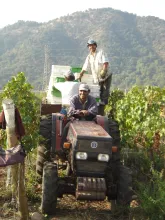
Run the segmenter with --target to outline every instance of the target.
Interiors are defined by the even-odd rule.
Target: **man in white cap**
[[[86,84],[80,84],[79,89],[79,94],[76,95],[71,98],[70,103],[70,108],[68,114],[70,116],[72,116],[80,119],[87,120],[93,120],[93,118],[95,118],[98,112],[98,109],[96,100],[93,96],[89,95],[90,91],[89,86]]]
[[[93,120],[96,116],[98,112],[98,109],[96,99],[92,96],[89,95],[90,91],[89,86],[86,84],[80,84],[79,89],[79,94],[76,95],[71,98],[70,103],[70,108],[68,113],[68,117],[72,117],[77,118],[80,120],[85,120],[89,121]],[[64,128],[62,136],[61,149],[63,146],[63,144],[66,140],[67,135],[69,128],[70,122],[68,122]]]
[[[89,50],[89,53],[82,68],[79,79],[81,79],[86,71],[87,71],[92,74],[93,78],[94,84],[99,84],[100,88],[100,94],[101,104],[104,105],[108,104],[108,99],[110,91],[111,80],[112,78],[112,74],[110,73],[109,62],[107,55],[105,54],[103,50],[97,50],[97,42],[91,39],[87,42],[87,46]]]

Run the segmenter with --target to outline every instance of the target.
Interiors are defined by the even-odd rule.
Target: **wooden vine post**
[[[18,209],[20,214],[21,220],[27,220],[29,219],[29,215],[28,208],[27,199],[25,189],[25,164],[23,163],[19,163],[21,164],[12,165],[11,167],[12,187],[12,193],[13,197],[18,205]],[[15,107],[13,101],[10,99],[4,99],[2,102],[6,123],[7,143],[7,147],[10,148],[17,146],[19,143],[18,139],[16,135],[15,129],[16,125],[15,124]]]

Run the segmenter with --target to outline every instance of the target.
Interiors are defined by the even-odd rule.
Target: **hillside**
[[[48,64],[49,69],[52,64],[61,65],[82,66],[88,51],[86,45],[88,38],[93,38],[98,42],[99,48],[103,48],[108,54],[111,64],[111,69],[113,73],[113,87],[117,87],[123,89],[128,88],[135,84],[140,85],[156,85],[162,87],[165,85],[165,79],[164,75],[165,69],[165,21],[155,17],[142,17],[109,8],[104,8],[100,9],[90,9],[84,12],[78,12],[44,23],[39,23],[31,21],[19,21],[0,30],[0,74],[1,80],[0,89],[9,80],[11,76],[16,74],[21,71],[24,71],[30,83],[37,89],[41,89],[43,81],[44,64],[45,56],[45,45],[48,45]]]

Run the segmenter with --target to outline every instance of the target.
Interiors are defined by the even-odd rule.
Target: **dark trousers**
[[[112,78],[112,73],[105,81],[100,83],[100,97],[101,101],[102,101],[106,104],[104,105],[108,104],[108,100],[110,93],[110,89]]]

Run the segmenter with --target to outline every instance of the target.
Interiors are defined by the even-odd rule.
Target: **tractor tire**
[[[108,120],[109,126],[108,124],[109,128],[109,135],[113,138],[112,143],[113,145],[118,147],[119,149],[120,147],[120,142],[121,138],[120,137],[120,133],[119,126],[117,122],[111,119]]]
[[[40,128],[39,133],[42,137],[42,138],[39,143],[39,145],[37,149],[37,154],[36,167],[37,179],[39,183],[41,183],[43,172],[43,170],[44,162],[52,160],[51,159],[50,152],[51,148],[51,144],[52,126],[52,115],[45,115],[47,116],[42,116],[40,122]]]
[[[114,155],[113,153],[113,158],[111,159],[115,162],[116,161],[120,161],[120,142],[121,138],[120,137],[120,133],[119,126],[117,122],[111,119],[109,119],[108,122],[109,134],[112,138],[112,146],[117,146],[118,150]]]
[[[114,169],[114,166],[113,169],[113,179],[117,186],[116,199],[110,200],[109,198],[109,200],[111,204],[111,212],[113,213],[117,213],[122,208],[124,212],[127,211],[132,200],[132,194],[133,196],[132,189],[132,179],[131,170],[127,167],[119,163],[117,163]]]
[[[132,199],[132,194],[133,196],[132,189],[132,174],[131,170],[127,167],[121,164],[117,168],[119,172],[118,174],[117,183],[117,203],[121,205],[129,205]]]
[[[116,214],[118,209],[119,208],[117,202],[116,204],[116,200],[110,200],[111,208],[111,212],[114,214]]]
[[[57,164],[52,162],[45,162],[43,171],[43,175],[42,192],[41,209],[41,210],[43,214],[54,215],[56,211],[57,200],[58,190],[58,177]]]

